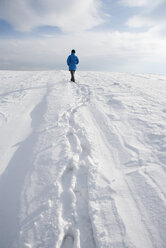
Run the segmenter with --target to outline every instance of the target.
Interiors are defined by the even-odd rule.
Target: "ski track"
[[[4,155],[4,164],[11,160],[0,177],[0,198],[3,203],[0,207],[0,232],[0,247],[7,248],[107,248],[164,248],[166,241],[165,235],[166,229],[166,190],[165,143],[166,139],[165,130],[165,107],[164,94],[166,78],[154,75],[81,72],[77,75],[78,83],[67,82],[68,72],[60,72],[1,72],[0,122],[2,134],[6,132],[6,125],[11,134],[11,138],[5,143],[6,157]],[[20,124],[20,132],[13,133],[11,126],[19,123],[20,114],[22,117],[22,124],[26,123],[27,133]],[[155,89],[155,83],[160,81],[160,88]],[[38,96],[34,102],[33,98],[37,92]],[[10,146],[16,147],[11,152]],[[0,150],[2,155],[4,150]]]

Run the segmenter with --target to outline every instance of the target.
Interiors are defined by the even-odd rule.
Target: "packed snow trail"
[[[82,72],[76,73],[77,84],[68,81],[69,73],[64,71],[46,72],[18,72],[2,71],[0,75],[0,123],[1,127],[0,132],[1,137],[0,146],[1,163],[0,170],[0,247],[7,248],[22,248],[26,247],[41,248],[128,248],[164,248],[166,243],[166,133],[166,77],[155,75],[109,73]]]

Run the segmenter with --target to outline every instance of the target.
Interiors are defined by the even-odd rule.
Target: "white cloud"
[[[123,5],[130,7],[140,7],[148,5],[153,1],[149,0],[120,0],[120,3]]]
[[[99,12],[100,0],[86,0],[82,1],[74,0],[39,0],[0,0],[0,17],[10,23],[16,30],[23,31],[29,31],[36,27],[46,25],[55,26],[59,27],[62,31],[67,32],[71,32],[84,30],[89,29],[97,25],[102,22]]]
[[[96,69],[101,70],[127,71],[146,72],[150,70],[152,64],[157,66],[153,66],[157,73],[157,68],[161,69],[165,65],[166,57],[166,39],[156,32],[157,28],[165,25],[163,21],[157,16],[161,17],[161,13],[158,9],[159,5],[155,5],[151,2],[151,7],[145,7],[148,1],[139,0],[144,8],[139,8],[138,14],[130,18],[127,23],[128,26],[136,28],[149,27],[147,32],[132,32],[94,32],[86,30],[101,22],[99,10],[100,8],[98,0],[86,0],[82,1],[74,0],[63,0],[59,1],[55,0],[25,0],[0,0],[0,16],[12,24],[17,30],[28,31],[38,26],[47,25],[57,26],[62,30],[67,32],[67,34],[47,37],[43,37],[40,39],[25,39],[21,40],[15,39],[8,40],[2,39],[0,43],[1,56],[0,57],[0,69],[67,69],[66,63],[66,59],[71,49],[75,48],[80,58],[80,62],[79,69],[92,70]],[[124,3],[132,5],[131,1],[122,1]],[[136,0],[135,4],[138,6],[138,0]],[[71,31],[78,31],[72,34]],[[163,16],[166,16],[164,11]]]
[[[0,47],[1,52],[0,63],[0,69],[6,69],[67,69],[66,59],[69,54],[71,49],[75,48],[80,60],[79,69],[88,70],[105,70],[124,71],[147,72],[157,72],[165,65],[166,57],[166,39],[163,37],[157,36],[151,32],[144,33],[112,32],[82,32],[81,34],[69,35],[62,35],[55,38],[38,40],[1,40]],[[154,64],[155,71],[151,71],[151,65]]]
[[[156,24],[155,23],[153,20],[153,19],[147,17],[143,15],[137,15],[132,17],[127,21],[126,25],[129,27],[134,28],[138,28],[151,27]]]
[[[126,25],[131,28],[147,28],[152,31],[159,32],[163,32],[163,30],[166,30],[166,17],[165,12],[166,4],[165,0],[159,0],[151,3],[147,6],[139,10],[138,14],[137,14],[131,17],[127,20]]]

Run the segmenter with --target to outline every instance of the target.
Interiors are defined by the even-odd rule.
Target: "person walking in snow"
[[[77,66],[76,66],[79,62],[79,60],[77,56],[76,57],[75,52],[74,48],[71,52],[71,55],[68,56],[67,61],[67,65],[69,66],[69,70],[71,74],[71,81],[74,82],[75,82],[75,78],[74,75],[77,68]]]

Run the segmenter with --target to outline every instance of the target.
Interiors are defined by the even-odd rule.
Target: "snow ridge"
[[[50,89],[47,93],[46,98],[46,104],[47,108],[44,117],[44,121],[40,122],[40,128],[38,128],[38,138],[35,150],[39,150],[43,151],[34,156],[35,172],[32,173],[27,180],[27,184],[23,193],[22,202],[23,207],[22,216],[23,220],[20,235],[20,247],[25,246],[36,247],[40,246],[45,247],[53,246],[58,247],[96,247],[93,235],[93,231],[88,211],[88,168],[90,152],[90,145],[85,136],[85,130],[80,127],[75,121],[75,115],[81,107],[86,106],[90,99],[90,92],[88,86],[83,85],[66,85],[64,91],[64,83],[60,81],[56,86],[50,85]],[[44,187],[42,184],[46,184],[50,191],[55,193],[45,201],[42,191]],[[66,105],[67,94],[75,94],[76,98],[71,103]],[[50,160],[51,166],[47,163],[47,168],[42,168],[44,163]],[[33,194],[38,196],[33,207]],[[56,96],[63,96],[64,104]],[[44,147],[48,147],[48,151],[44,154]],[[53,227],[53,220],[60,225],[54,226]],[[56,148],[55,139],[60,148]],[[48,167],[52,174],[47,173]],[[43,232],[47,227],[47,233]],[[27,241],[31,239],[31,244]],[[50,192],[44,192],[48,195]],[[35,219],[31,222],[32,217]],[[47,139],[49,135],[50,140]],[[53,239],[53,232],[55,236]],[[50,144],[46,145],[45,142]]]

